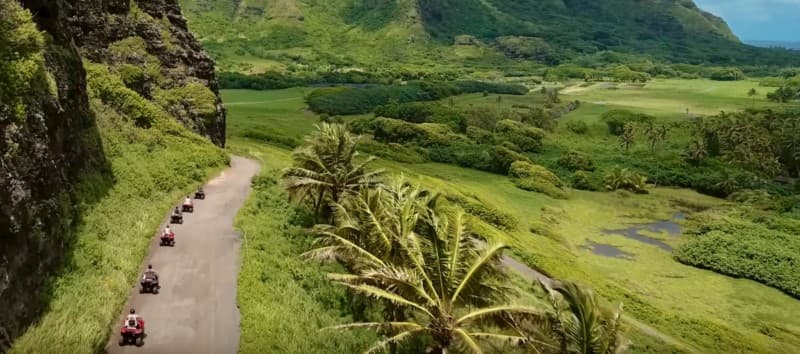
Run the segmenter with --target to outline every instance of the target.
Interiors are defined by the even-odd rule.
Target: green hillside
[[[493,67],[499,64],[529,67],[532,63],[555,64],[603,51],[609,51],[648,56],[660,61],[700,64],[729,65],[776,65],[787,66],[798,63],[798,56],[786,50],[769,50],[741,44],[722,19],[700,9],[690,0],[613,0],[598,2],[571,0],[330,0],[326,1],[306,0],[181,0],[183,7],[192,27],[208,50],[214,55],[224,70],[251,71],[302,69],[304,65],[349,65],[376,69],[401,64],[407,67]]]

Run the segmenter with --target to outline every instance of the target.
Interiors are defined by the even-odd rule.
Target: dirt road
[[[233,228],[234,219],[238,210],[249,194],[251,178],[258,172],[259,166],[256,162],[238,157],[231,157],[231,167],[203,187],[207,195],[205,200],[195,200],[194,213],[184,213],[184,224],[171,226],[176,235],[176,247],[159,247],[158,238],[154,239],[144,266],[149,262],[160,275],[161,291],[157,294],[138,294],[138,286],[132,289],[130,297],[106,347],[106,353],[207,353],[224,354],[237,352],[239,339],[239,314],[236,303],[236,291],[239,256],[240,238]],[[130,307],[134,307],[145,319],[147,336],[143,347],[138,348],[134,346],[118,347],[119,325]]]

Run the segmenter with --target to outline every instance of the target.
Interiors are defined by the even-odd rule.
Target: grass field
[[[790,314],[800,313],[800,302],[776,290],[752,281],[730,278],[713,272],[686,266],[674,261],[668,250],[618,235],[607,235],[603,230],[627,228],[631,225],[666,220],[678,211],[692,213],[690,206],[714,207],[726,202],[683,189],[655,188],[647,195],[571,191],[568,200],[555,200],[540,194],[518,190],[507,177],[441,164],[404,164],[381,160],[378,164],[391,172],[402,173],[432,189],[474,197],[513,215],[521,223],[515,231],[503,232],[492,228],[485,230],[491,238],[512,245],[514,254],[521,260],[558,278],[572,279],[594,287],[609,303],[622,301],[629,316],[636,319],[629,322],[634,343],[633,352],[790,352],[800,346],[800,319]],[[579,119],[596,124],[599,114],[613,107],[626,107],[666,118],[677,119],[685,115],[685,105],[711,115],[720,109],[733,110],[745,105],[748,82],[722,83],[706,81],[670,81],[657,82],[635,91],[594,89],[563,96],[588,101],[614,101],[614,106],[606,104],[587,104],[562,119]],[[318,119],[304,111],[301,88],[268,92],[224,91],[229,110],[231,150],[262,157],[274,167],[286,166],[289,150],[241,137],[246,130],[264,127],[275,133],[299,136],[310,129]],[[594,253],[588,246],[595,244],[612,246],[627,254],[626,258],[613,258]],[[464,105],[496,102],[495,97],[465,95],[455,99],[456,104]],[[662,233],[643,233],[672,247],[678,246],[683,239]],[[568,144],[578,144],[581,139],[597,144],[597,140],[569,135],[560,128],[551,139],[571,140]],[[536,96],[505,97],[500,105],[524,104],[526,100],[536,101]],[[707,92],[713,102],[705,101],[700,92]],[[598,124],[592,129],[599,131],[606,128]],[[656,328],[656,333],[639,323]]]

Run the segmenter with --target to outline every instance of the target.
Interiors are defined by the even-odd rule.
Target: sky
[[[743,40],[764,40],[800,42],[800,0],[695,0],[696,4],[701,8],[724,18],[738,37]]]

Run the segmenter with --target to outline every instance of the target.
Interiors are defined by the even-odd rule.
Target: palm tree
[[[626,123],[623,128],[623,131],[619,138],[620,140],[619,144],[622,149],[627,153],[635,143],[635,126],[631,123]]]
[[[363,189],[357,194],[341,203],[332,203],[334,224],[317,225],[314,230],[318,237],[315,241],[316,248],[304,254],[306,257],[322,261],[336,261],[342,264],[351,272],[357,272],[363,269],[378,266],[387,261],[392,264],[408,264],[407,255],[399,242],[409,238],[425,209],[434,206],[439,195],[412,185],[401,176],[386,184],[373,189]]]
[[[411,313],[408,320],[348,324],[335,327],[340,329],[369,328],[390,332],[392,336],[377,343],[366,352],[371,353],[380,351],[418,336],[428,336],[432,341],[428,351],[432,353],[447,353],[456,346],[475,353],[482,353],[479,343],[481,339],[504,343],[525,343],[524,337],[506,333],[496,333],[482,330],[485,321],[494,321],[515,315],[526,316],[543,316],[540,310],[528,307],[509,305],[493,305],[503,300],[504,289],[498,281],[504,276],[498,267],[505,245],[494,245],[484,249],[476,242],[466,226],[464,215],[461,211],[442,212],[432,208],[425,208],[419,216],[417,225],[401,239],[396,241],[406,264],[398,264],[390,258],[382,258],[359,246],[352,244],[343,247],[350,248],[353,254],[361,254],[369,265],[354,274],[331,274],[331,279],[361,294],[393,304]]]
[[[756,96],[760,95],[759,94],[758,92],[755,88],[751,88],[747,93],[748,97],[752,98],[752,104],[753,108],[755,106],[755,102]]]
[[[293,165],[283,171],[282,182],[291,199],[298,201],[310,201],[314,210],[316,219],[329,212],[322,207],[330,202],[339,203],[345,195],[356,193],[361,189],[375,186],[378,182],[378,177],[382,174],[382,170],[368,170],[368,165],[376,159],[372,156],[357,162],[358,153],[357,149],[359,137],[350,133],[344,125],[323,123],[317,126],[315,132],[305,138],[305,144],[292,153]]]
[[[597,302],[593,292],[574,283],[556,281],[551,283],[540,281],[540,283],[549,295],[551,303],[555,313],[556,332],[560,340],[561,353],[590,354],[609,354],[622,353],[627,349],[628,341],[622,336],[620,316],[622,305],[614,312],[609,312],[601,307]]]
[[[692,141],[687,149],[684,154],[684,159],[691,164],[695,166],[698,166],[703,163],[708,156],[708,152],[706,148],[705,144],[703,140],[698,139]]]

